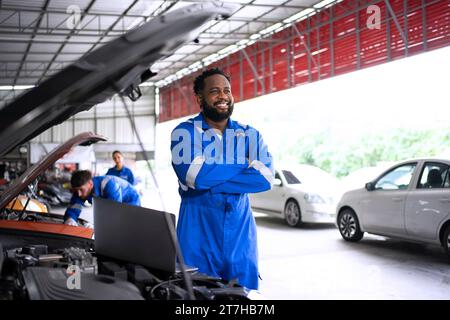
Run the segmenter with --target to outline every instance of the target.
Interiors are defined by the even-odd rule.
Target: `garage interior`
[[[0,178],[7,183],[62,142],[82,132],[91,131],[109,138],[107,142],[80,149],[59,163],[59,169],[88,169],[102,176],[112,164],[111,152],[121,150],[128,165],[140,180],[144,206],[177,213],[179,204],[176,182],[169,160],[170,130],[181,121],[199,113],[192,89],[193,80],[206,68],[219,67],[231,76],[232,90],[237,108],[253,99],[282,93],[290,89],[303,88],[334,78],[448,49],[450,42],[450,3],[443,0],[231,0],[240,7],[226,20],[208,22],[202,29],[196,41],[184,45],[172,55],[155,63],[150,69],[157,74],[140,85],[141,99],[129,102],[131,117],[127,114],[120,98],[116,96],[49,129],[27,143],[18,147],[0,160],[3,169]],[[450,299],[450,267],[440,247],[369,235],[360,243],[343,242],[335,225],[306,225],[299,229],[289,227],[279,219],[256,211],[255,215],[258,229],[262,297],[270,299]],[[0,5],[0,110],[20,96],[89,53],[125,33],[168,12],[202,1],[96,0],[1,0]],[[144,162],[149,158],[161,191],[156,191],[156,185]],[[132,121],[143,140],[144,151],[132,129]],[[273,113],[282,113],[282,106],[275,106]],[[442,71],[450,71],[448,59]],[[352,87],[346,94],[352,97]],[[92,212],[85,213],[87,220]],[[65,206],[57,209],[63,213]]]

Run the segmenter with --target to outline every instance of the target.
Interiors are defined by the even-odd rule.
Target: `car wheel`
[[[286,223],[290,226],[293,227],[297,227],[301,226],[302,223],[301,218],[301,213],[300,208],[297,202],[296,201],[291,199],[286,204],[284,214]]]
[[[350,209],[345,209],[340,213],[338,221],[338,226],[342,237],[347,241],[355,242],[361,240],[364,234],[361,230],[358,219],[354,211]]]
[[[450,258],[450,225],[448,226],[447,226],[444,232],[443,242],[442,243],[448,257]]]

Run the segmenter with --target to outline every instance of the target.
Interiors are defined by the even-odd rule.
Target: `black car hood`
[[[237,9],[236,5],[222,3],[215,1],[210,3],[201,3],[175,10],[165,15],[155,18],[136,29],[132,30],[98,49],[86,55],[76,62],[48,79],[40,85],[27,92],[0,110],[0,157],[8,153],[15,147],[33,138],[47,129],[64,121],[76,113],[88,110],[93,106],[106,100],[118,92],[123,94],[155,74],[149,69],[157,60],[169,56],[181,46],[197,37],[201,27],[210,20],[229,16]]]

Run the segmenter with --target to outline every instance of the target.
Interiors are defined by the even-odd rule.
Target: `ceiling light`
[[[21,85],[11,86],[8,85],[4,86],[0,86],[0,90],[3,91],[20,90],[26,90],[34,87],[34,85]]]

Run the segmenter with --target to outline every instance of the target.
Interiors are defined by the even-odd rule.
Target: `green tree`
[[[337,140],[333,138],[328,130],[323,131],[313,135],[311,134],[300,137],[292,143],[287,145],[285,150],[279,156],[279,158],[290,158],[299,163],[313,165],[321,168],[329,172],[338,177],[342,177],[359,168],[370,166],[376,166],[379,162],[390,161],[400,161],[408,158],[425,157],[432,157],[450,148],[450,127],[442,129],[424,130],[405,129],[399,128],[370,135],[364,135],[358,138]]]

